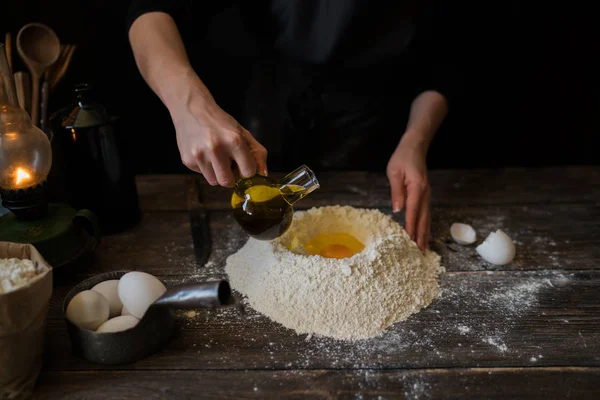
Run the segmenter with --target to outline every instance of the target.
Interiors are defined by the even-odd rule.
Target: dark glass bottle
[[[134,172],[127,161],[125,135],[117,116],[110,115],[106,108],[95,101],[93,88],[87,84],[80,84],[73,89],[74,103],[61,109],[52,115],[50,121],[52,132],[52,146],[54,155],[52,177],[60,188],[64,199],[77,209],[89,209],[98,215],[102,233],[112,233],[122,231],[136,224],[141,219]]]

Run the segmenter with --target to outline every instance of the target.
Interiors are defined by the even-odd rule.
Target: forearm
[[[134,21],[129,31],[129,39],[138,69],[146,82],[171,112],[176,109],[187,104],[192,90],[208,102],[214,101],[209,91],[195,73],[190,63],[181,37],[177,27],[171,16],[162,12],[151,12],[142,15]]]
[[[406,130],[402,138],[400,143],[408,144],[421,147],[427,150],[436,133],[447,114],[448,110],[447,100],[438,92],[430,90],[420,93],[412,102]]]

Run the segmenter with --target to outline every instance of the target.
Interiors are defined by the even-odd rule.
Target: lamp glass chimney
[[[0,43],[0,188],[7,190],[25,189],[43,183],[50,171],[52,160],[52,152],[50,143],[45,133],[34,125],[26,111],[19,106],[16,94],[14,79],[7,62],[4,45]]]

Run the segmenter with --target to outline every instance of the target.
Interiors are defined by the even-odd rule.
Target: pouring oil
[[[274,180],[260,175],[238,181],[234,189],[231,200],[234,218],[246,233],[257,240],[272,240],[284,234],[289,228],[293,219],[293,204],[319,187],[313,172],[307,166],[302,166],[279,181]]]
[[[293,207],[285,199],[282,195],[276,182],[273,182],[262,176],[255,176],[255,177],[243,180],[236,186],[232,198],[232,205],[234,217],[242,228],[251,236],[260,240],[271,240],[285,233],[291,224],[293,215]]]

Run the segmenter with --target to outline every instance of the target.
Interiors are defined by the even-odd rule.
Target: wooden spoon
[[[50,89],[48,81],[44,79],[41,89],[41,98],[42,96],[41,105],[41,119],[40,128],[44,133],[48,133],[48,111],[49,95]]]
[[[14,73],[14,77],[17,94],[18,101],[20,106],[29,114],[31,113],[31,89],[29,73],[20,71]]]
[[[72,44],[67,44],[65,45],[61,45],[61,49],[60,56],[58,60],[52,67],[47,70],[46,75],[46,79],[49,83],[51,91],[53,90],[63,78],[69,66],[74,53],[76,49],[76,45]]]
[[[8,65],[11,71],[13,70],[12,61],[12,36],[10,32],[9,32],[5,34],[5,48]]]
[[[17,49],[20,55],[30,72],[32,84],[32,110],[31,114],[32,120],[35,126],[39,126],[40,122],[40,80],[46,71],[58,58],[60,54],[60,41],[54,31],[46,25],[38,23],[30,23],[21,28],[17,36]]]

